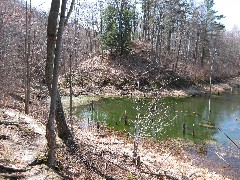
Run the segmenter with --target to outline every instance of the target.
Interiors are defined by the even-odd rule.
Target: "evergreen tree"
[[[101,43],[103,44],[103,48],[106,49],[111,49],[112,52],[112,49],[117,49],[117,36],[118,32],[117,27],[117,21],[116,17],[117,15],[117,11],[115,7],[111,5],[108,5],[106,9],[103,12],[103,28],[101,38]]]
[[[114,50],[121,55],[124,53],[129,51],[129,47],[131,40],[132,30],[132,26],[134,19],[134,11],[133,7],[128,1],[124,0],[117,0],[113,3],[109,3],[105,10],[103,12],[103,27],[101,37],[101,42],[103,46],[104,49],[110,49],[111,51]]]
[[[204,59],[208,58],[209,60],[210,56],[210,49],[213,48],[214,48],[212,44],[211,46],[211,41],[213,44],[215,37],[226,27],[218,21],[225,17],[222,15],[217,15],[217,11],[214,10],[214,0],[205,0],[204,3],[203,7],[204,11],[203,14],[202,27],[202,39],[203,43],[201,55],[201,65],[203,68],[204,60]]]

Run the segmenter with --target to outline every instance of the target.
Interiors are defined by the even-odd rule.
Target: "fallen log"
[[[0,165],[0,173],[6,173],[21,172],[25,172],[28,170],[26,169],[14,168],[9,166],[5,166],[1,164]]]
[[[6,179],[21,179],[25,177],[24,175],[18,174],[0,174],[0,180],[1,178]]]
[[[9,139],[9,136],[5,135],[0,135],[0,140],[5,140]]]
[[[10,125],[19,127],[20,125],[24,125],[29,124],[29,123],[21,121],[17,121],[5,120],[1,120],[0,123],[0,125],[4,125],[9,126]]]
[[[11,121],[0,121],[0,125],[7,125],[5,126],[11,125],[19,127],[17,126],[19,126],[19,122]]]

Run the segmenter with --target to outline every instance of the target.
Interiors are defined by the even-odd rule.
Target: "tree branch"
[[[70,8],[67,14],[67,16],[65,20],[65,27],[67,25],[68,21],[73,10],[74,4],[75,4],[75,0],[72,0]]]

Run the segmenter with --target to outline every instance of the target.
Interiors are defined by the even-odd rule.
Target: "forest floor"
[[[57,154],[58,164],[55,170],[49,168],[45,165],[46,159],[46,150],[45,127],[41,120],[34,119],[33,117],[24,115],[18,111],[10,109],[1,109],[0,118],[0,178],[13,179],[93,179],[99,179],[103,178],[108,179],[215,179],[234,179],[240,175],[236,174],[227,173],[228,167],[219,166],[207,166],[195,164],[195,157],[185,151],[185,144],[180,140],[172,140],[158,141],[148,138],[135,140],[133,138],[111,130],[107,128],[97,129],[92,125],[85,129],[81,128],[83,122],[79,120],[72,126],[74,134],[75,146],[73,147],[68,146],[58,139],[58,149]],[[137,158],[133,158],[134,144],[134,140],[137,144]]]
[[[222,162],[215,164],[206,160],[204,164],[202,159],[186,150],[190,146],[181,140],[174,140],[170,139],[162,141],[158,141],[147,138],[142,138],[137,140],[137,158],[133,158],[134,144],[133,138],[111,130],[106,127],[98,131],[92,124],[86,129],[80,128],[83,121],[74,121],[73,128],[75,144],[73,147],[66,144],[58,138],[58,149],[57,154],[58,164],[55,170],[49,168],[45,165],[46,161],[46,149],[45,126],[48,115],[48,104],[43,100],[36,99],[39,94],[43,95],[40,99],[46,96],[47,87],[42,94],[41,90],[37,89],[33,89],[31,101],[31,116],[27,116],[22,113],[24,105],[23,100],[23,94],[11,95],[0,101],[0,145],[0,178],[13,179],[97,179],[105,178],[106,179],[229,179],[236,179],[240,176],[240,172],[235,171]],[[137,97],[168,96],[192,96],[201,95],[209,92],[210,88],[207,83],[189,83],[183,78],[169,79],[172,75],[170,70],[157,67],[146,62],[147,58],[135,60],[141,56],[132,56],[131,58],[118,60],[111,60],[108,58],[92,58],[85,61],[79,65],[80,68],[75,72],[73,82],[73,91],[75,96],[83,95],[96,96],[133,96]],[[225,91],[233,91],[239,89],[240,81],[240,77],[236,78],[231,78],[212,85],[212,93],[222,93]],[[68,83],[65,77],[60,77],[60,89],[62,95],[69,95]],[[193,149],[202,149],[197,144]]]
[[[88,95],[92,96],[96,95],[101,96],[130,96],[153,97],[157,96],[161,97],[166,96],[199,96],[210,92],[209,79],[209,69],[202,69],[199,67],[179,65],[178,73],[175,76],[171,67],[171,63],[159,65],[157,62],[153,62],[149,56],[149,50],[145,47],[139,46],[141,47],[136,48],[134,53],[126,56],[118,57],[113,55],[105,54],[102,56],[94,56],[84,60],[79,64],[74,65],[75,71],[74,69],[72,79],[73,89],[73,93],[75,96],[84,95]],[[240,86],[240,78],[230,77],[226,78],[212,77],[212,93],[218,94],[225,91],[238,90]],[[62,95],[69,95],[69,72],[62,71],[64,75],[61,76],[60,81],[60,90]]]

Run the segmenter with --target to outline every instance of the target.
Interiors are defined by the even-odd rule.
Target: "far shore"
[[[240,77],[234,77],[236,78],[231,78],[220,83],[213,83],[210,89],[210,84],[206,84],[192,85],[188,87],[178,88],[171,88],[165,87],[167,88],[153,89],[143,89],[145,88],[137,89],[126,89],[128,88],[122,89],[117,89],[117,88],[113,86],[97,87],[89,89],[88,90],[84,88],[74,87],[73,90],[73,96],[77,97],[83,95],[90,97],[95,97],[94,100],[98,97],[138,97],[142,98],[147,97],[147,98],[158,97],[190,97],[201,96],[209,94],[214,94],[219,95],[226,92],[238,92],[240,89]],[[65,97],[70,95],[69,91],[70,92],[69,88],[62,88],[61,91],[62,95]]]

